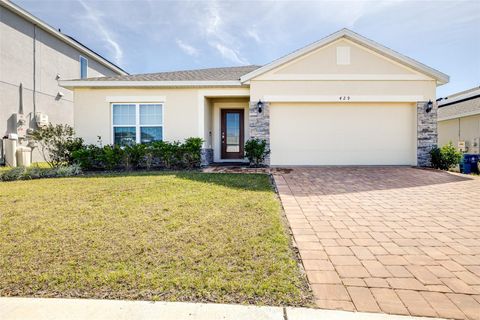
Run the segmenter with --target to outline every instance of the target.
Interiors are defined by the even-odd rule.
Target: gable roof
[[[245,75],[241,77],[241,82],[246,82],[256,77],[295,59],[341,38],[345,38],[368,48],[391,59],[429,76],[437,81],[437,85],[441,85],[449,82],[449,76],[437,70],[427,66],[413,59],[403,55],[376,42],[360,35],[348,29],[345,28],[305,47],[293,52]]]
[[[67,44],[76,49],[83,54],[96,61],[104,66],[121,75],[125,75],[129,73],[124,70],[99,54],[89,48],[81,43],[77,40],[69,36],[62,33],[45,22],[41,20],[22,8],[7,0],[0,0],[0,6],[1,6],[26,20],[62,41]]]

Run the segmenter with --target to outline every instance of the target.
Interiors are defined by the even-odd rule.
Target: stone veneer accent
[[[203,148],[201,150],[201,166],[207,166],[212,163],[214,162],[213,151],[213,149],[209,149]]]
[[[250,138],[257,138],[266,140],[267,144],[267,148],[270,149],[270,124],[269,103],[263,101],[263,106],[261,114],[258,112],[257,105],[257,101],[250,101],[249,108],[249,128]],[[265,164],[268,165],[270,164],[270,156],[267,156],[265,160]]]
[[[420,167],[427,167],[431,166],[431,164],[429,152],[433,147],[437,145],[437,112],[438,108],[436,104],[437,103],[433,103],[432,110],[428,113],[425,112],[427,102],[423,101],[417,103],[417,165]]]

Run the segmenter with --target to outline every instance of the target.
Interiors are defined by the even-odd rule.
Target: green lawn
[[[307,305],[311,303],[311,294],[295,260],[278,201],[266,175],[215,174],[197,173],[140,173],[11,182],[0,182],[0,296],[79,297],[125,299],[144,299],[178,301],[201,301],[279,305]]]

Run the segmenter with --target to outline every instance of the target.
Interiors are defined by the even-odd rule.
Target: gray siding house
[[[466,153],[480,154],[480,87],[476,87],[471,89],[453,94],[439,100],[438,117],[438,127],[439,145],[444,145],[451,142],[462,151]]]
[[[35,114],[47,116],[49,122],[73,125],[73,92],[58,85],[58,80],[65,80],[91,77],[124,75],[129,74],[109,61],[72,38],[60,32],[16,5],[9,1],[0,0],[0,138],[12,133],[17,133],[20,137],[25,134],[28,129],[34,129],[36,125]],[[0,163],[3,163],[3,143],[0,143]],[[34,152],[33,161],[42,161],[38,153]]]

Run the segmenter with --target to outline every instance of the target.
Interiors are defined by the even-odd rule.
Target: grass
[[[306,281],[298,268],[282,218],[280,205],[266,175],[215,174],[197,173],[140,173],[10,182],[0,184],[0,296],[71,297],[181,301],[198,301],[278,305],[310,305],[311,297]]]

